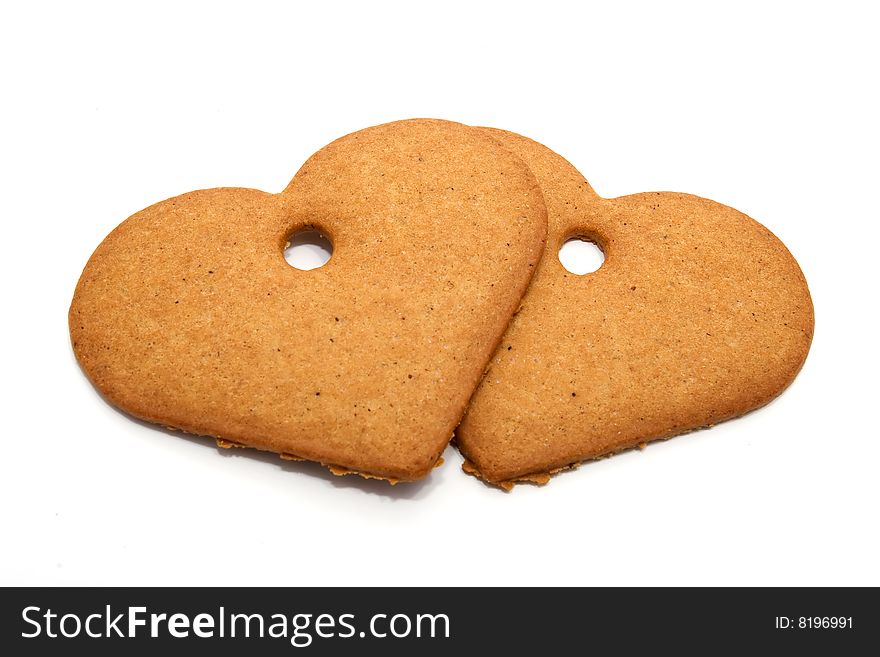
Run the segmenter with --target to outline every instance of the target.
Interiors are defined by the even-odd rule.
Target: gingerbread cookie
[[[69,314],[72,345],[85,373],[110,402],[140,419],[216,438],[221,446],[242,445],[327,464],[337,473],[355,472],[391,480],[414,480],[426,475],[437,462],[525,290],[542,251],[546,230],[546,213],[538,184],[523,162],[482,131],[443,121],[411,120],[369,128],[338,140],[309,158],[283,193],[275,195],[249,189],[214,189],[189,193],[154,205],[127,219],[106,238],[90,259],[77,286]],[[282,254],[290,235],[303,228],[317,228],[333,241],[332,259],[320,269],[302,272],[288,265]]]
[[[782,243],[766,228],[736,210],[705,199],[679,193],[648,193],[607,200],[596,195],[582,175],[563,158],[538,143],[512,133],[486,129],[530,165],[544,192],[549,224],[546,247],[536,275],[457,432],[457,442],[467,461],[464,469],[507,488],[517,479],[545,483],[552,472],[592,459],[733,418],[767,403],[790,384],[805,360],[813,335],[813,308],[807,285],[798,265]],[[607,259],[596,272],[582,276],[567,272],[556,255],[562,243],[577,235],[598,243]]]

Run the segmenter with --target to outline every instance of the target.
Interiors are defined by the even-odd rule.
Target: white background
[[[795,584],[880,584],[877,301],[878,297],[878,21],[870,3],[707,3],[495,4],[446,2],[435,5],[356,3],[144,3],[136,10],[117,3],[4,3],[0,20],[2,233],[2,456],[0,460],[0,584],[407,584]],[[210,441],[180,438],[135,422],[103,403],[71,355],[65,317],[75,283],[92,249],[125,217],[154,202],[189,190],[230,185],[280,191],[311,152],[349,131],[392,120],[423,115],[515,130],[547,144],[571,160],[605,197],[652,190],[688,191],[731,205],[762,221],[787,244],[807,275],[817,311],[815,342],[802,374],[780,400],[740,420],[583,467],[542,488],[523,486],[506,495],[462,474],[456,451],[425,483],[392,487],[240,450],[220,453]]]

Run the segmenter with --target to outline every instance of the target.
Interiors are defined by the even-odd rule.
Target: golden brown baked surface
[[[530,165],[544,191],[549,227],[545,251],[533,281],[456,434],[457,443],[468,460],[467,469],[496,484],[534,476],[735,417],[769,402],[792,381],[805,360],[813,335],[813,307],[805,279],[786,247],[766,228],[736,210],[703,198],[677,193],[647,193],[607,200],[598,197],[575,167],[544,146],[511,132],[488,130]],[[588,236],[602,248],[607,259],[596,272],[581,277],[565,270],[556,255],[561,244],[572,236]]]
[[[246,189],[215,189],[192,192],[151,206],[123,222],[96,248],[78,283],[68,317],[74,351],[85,373],[112,404],[144,420],[221,439],[221,445],[240,444],[331,465],[340,473],[351,471],[394,480],[413,480],[425,476],[439,458],[525,290],[542,251],[546,230],[546,213],[538,184],[523,162],[481,131],[444,121],[414,120],[374,127],[343,137],[310,157],[281,195]],[[300,272],[287,264],[282,253],[290,234],[305,226],[317,227],[332,239],[332,259],[320,269]]]

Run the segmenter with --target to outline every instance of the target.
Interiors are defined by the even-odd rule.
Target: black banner
[[[72,649],[96,656],[161,651],[161,655],[192,654],[195,649],[217,654],[343,654],[366,653],[440,655],[454,651],[482,649],[520,654],[566,649],[585,650],[608,646],[618,653],[644,649],[673,651],[677,654],[711,654],[718,650],[796,650],[803,653],[852,654],[880,643],[880,604],[875,589],[579,589],[518,588],[498,589],[422,588],[274,588],[168,589],[160,588],[8,588],[2,590],[0,647],[4,654],[60,654]]]

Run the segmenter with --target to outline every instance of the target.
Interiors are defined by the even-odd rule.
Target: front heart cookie
[[[813,333],[813,307],[804,276],[786,248],[770,231],[736,210],[702,198],[677,193],[651,193],[606,200],[598,197],[580,173],[561,157],[538,143],[506,131],[488,131],[527,162],[544,190],[549,222],[547,245],[533,282],[455,436],[466,458],[465,469],[507,489],[518,479],[545,483],[552,472],[591,459],[732,418],[769,402],[793,380],[807,356]],[[572,236],[595,241],[605,253],[605,262],[595,273],[580,277],[565,270],[556,256],[561,245]]]
[[[370,128],[337,140],[310,158],[281,195],[237,188],[197,191],[164,201],[133,215],[112,232],[92,255],[78,283],[68,317],[74,351],[86,374],[110,402],[140,419],[216,438],[222,445],[240,444],[329,465],[338,473],[353,472],[393,480],[415,480],[435,466],[526,288],[542,250],[546,231],[546,213],[538,184],[523,162],[481,131],[446,121],[414,120]],[[317,228],[333,241],[333,258],[322,268],[301,272],[288,265],[282,253],[290,235],[305,227]]]

